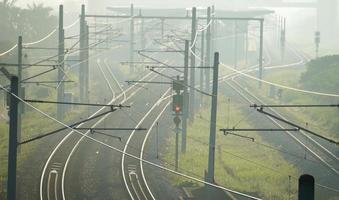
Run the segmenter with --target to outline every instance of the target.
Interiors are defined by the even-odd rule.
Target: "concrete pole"
[[[238,26],[237,21],[234,21],[234,36],[235,34],[234,39],[234,66],[235,70],[237,68],[238,52],[238,32],[237,30]]]
[[[281,35],[281,58],[282,62],[284,61],[285,53],[285,48],[286,32],[286,18],[283,18],[282,22]]]
[[[156,122],[156,158],[159,159],[159,122]]]
[[[84,103],[85,101],[85,78],[85,66],[86,68],[84,61],[86,59],[85,56],[85,52],[84,50],[86,46],[85,43],[86,21],[85,23],[85,5],[83,5],[81,6],[80,25],[80,38],[79,45],[80,49],[79,54],[79,59],[81,63],[80,65],[79,72],[79,88],[80,102]]]
[[[9,133],[9,140],[8,161],[8,175],[7,188],[8,192],[7,197],[8,200],[15,200],[16,198],[16,181],[17,159],[17,152],[18,140],[17,136],[18,130],[18,112],[19,114],[18,105],[19,101],[18,100],[14,95],[18,96],[19,92],[19,81],[18,77],[14,76],[12,77],[11,78],[11,89],[10,93],[15,94],[10,96],[10,105],[9,112],[10,116]]]
[[[144,23],[144,19],[141,19],[141,29],[140,27],[141,31],[140,29],[141,32],[140,37],[140,41],[141,49],[144,49],[145,47],[145,36]],[[142,13],[140,8],[139,13],[139,15],[142,16]]]
[[[260,20],[260,39],[259,60],[259,77],[257,77],[261,80],[262,80],[263,76],[263,37],[264,21],[262,20]],[[260,80],[259,84],[259,88],[261,88],[262,84],[262,83]]]
[[[135,5],[131,4],[130,9],[130,18],[131,16],[130,25],[130,39],[129,43],[130,42],[129,56],[130,66],[129,64],[130,68],[130,73],[133,73],[134,71],[134,62],[133,64],[134,60],[134,6]]]
[[[279,25],[280,21],[279,23],[280,17],[278,14],[276,17],[276,44],[278,48],[279,46],[279,28],[280,30]]]
[[[200,57],[201,63],[200,61],[200,66],[203,67],[206,65],[205,62],[205,56],[204,58],[205,51],[204,53],[205,45],[205,35],[204,31],[202,31],[201,36],[201,52]],[[202,67],[199,71],[200,71],[200,76],[199,80],[200,84],[200,88],[203,92],[204,90],[204,71]],[[202,107],[203,103],[203,94],[200,94],[200,107]]]
[[[164,39],[164,19],[161,19],[161,39]]]
[[[248,22],[246,22],[246,31],[245,35],[246,33],[245,38],[245,43],[246,41],[245,46],[246,49],[245,50],[245,62],[247,66],[248,62],[248,55],[249,41],[249,36],[248,38],[249,31],[248,26]]]
[[[187,122],[189,110],[189,99],[188,88],[189,87],[184,87],[183,96],[183,108],[182,127],[182,140],[181,151],[182,153],[186,153],[186,146],[187,128]],[[184,84],[187,86],[188,84],[188,74],[189,56],[189,41],[187,40],[185,40],[185,46],[184,65]]]
[[[59,8],[59,36],[58,55],[58,65],[59,63],[58,70],[58,78],[59,86],[57,92],[57,101],[60,102],[64,102],[64,85],[63,81],[64,73],[63,74],[64,68],[64,55],[65,51],[64,38],[63,19],[63,5],[60,5]],[[62,120],[64,116],[64,105],[60,104],[57,104],[57,118],[58,120]]]
[[[190,67],[191,65],[190,72],[190,87],[191,85],[190,92],[190,106],[189,113],[190,121],[192,122],[194,117],[195,101],[195,90],[192,88],[195,87],[195,55],[196,37],[196,25],[197,27],[196,20],[196,9],[194,6],[192,9],[192,16],[191,35],[191,45],[190,49],[191,53],[191,60]]]
[[[208,168],[207,177],[207,181],[213,183],[214,181],[214,175],[215,155],[216,134],[216,130],[217,110],[217,106],[218,86],[218,81],[219,61],[219,54],[217,51],[214,56],[213,75],[213,81],[212,98],[211,113],[210,130],[209,147]]]
[[[87,103],[89,103],[89,84],[90,86],[89,79],[89,27],[86,23],[85,28],[85,61],[85,77],[84,94],[85,96],[84,101]]]
[[[23,46],[23,41],[22,36],[19,36],[18,39],[18,77],[19,85],[18,94],[20,98],[24,98],[23,95],[23,88],[21,87],[22,75],[22,58],[23,52],[22,54]],[[17,120],[18,120],[17,124],[18,128],[17,129],[17,133],[18,141],[22,140],[21,139],[22,115],[23,111],[24,104],[23,103],[19,101],[18,106],[18,115]],[[20,151],[20,147],[18,150]]]
[[[175,171],[178,171],[179,161],[179,124],[177,124],[176,127],[176,134],[175,132],[176,136],[176,140],[175,151]]]
[[[208,25],[206,32],[206,51],[205,60],[206,66],[210,66],[211,65],[210,61],[211,49],[211,29],[212,25],[211,18],[211,9],[209,6],[207,9],[207,27]],[[209,93],[210,93],[210,69],[207,68],[205,71],[205,82],[206,92]]]
[[[213,60],[213,53],[215,50],[215,43],[214,39],[216,35],[216,28],[215,21],[216,23],[215,16],[215,8],[213,4],[211,11],[211,17],[212,21],[211,28],[211,54],[208,56],[210,56],[210,60]]]

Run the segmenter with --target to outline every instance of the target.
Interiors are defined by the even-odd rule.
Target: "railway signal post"
[[[184,81],[179,79],[179,76],[177,76],[177,80],[173,81],[173,90],[174,90],[176,94],[173,97],[173,104],[174,118],[173,120],[175,124],[176,128],[175,127],[176,137],[175,156],[175,170],[178,171],[179,159],[179,126],[181,122],[180,115],[182,115],[183,107],[183,94],[182,92],[184,88],[183,82]]]

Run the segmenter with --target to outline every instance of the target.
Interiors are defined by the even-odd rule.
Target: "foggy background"
[[[193,6],[199,7],[206,7],[211,5],[215,5],[218,9],[227,10],[243,10],[247,8],[243,5],[250,2],[255,2],[262,3],[264,0],[256,0],[258,1],[250,0],[172,0],[168,2],[160,0],[18,0],[17,5],[23,7],[27,7],[27,4],[38,3],[42,3],[45,5],[51,6],[56,12],[59,4],[63,4],[65,7],[65,12],[75,12],[80,9],[79,4],[86,4],[88,7],[89,13],[108,12],[105,10],[106,6],[123,7],[128,7],[132,3],[138,8],[148,7],[149,8],[189,8]],[[312,8],[270,8],[272,7],[266,9],[274,10],[278,14],[287,18],[287,35],[304,30],[308,28],[311,30],[317,30],[316,15],[316,9]],[[292,2],[315,2],[315,0],[295,0]],[[301,29],[300,23],[305,24]],[[284,2],[289,2],[292,0],[284,0]],[[251,9],[257,9],[254,5]],[[308,19],[311,22],[305,23]],[[289,32],[289,30],[293,30],[293,32]],[[261,6],[260,6],[260,8],[266,8]],[[272,2],[277,0],[271,0]]]

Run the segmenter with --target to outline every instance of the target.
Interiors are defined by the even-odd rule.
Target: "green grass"
[[[288,118],[302,126],[307,127],[326,136],[339,140],[339,136],[337,133],[339,129],[338,123],[339,125],[338,109],[334,108],[282,108],[278,110],[284,114]],[[264,83],[262,89],[258,89],[256,81],[245,79],[240,79],[239,83],[242,83],[251,91],[258,96],[264,99],[266,103],[273,104],[333,104],[338,103],[339,99],[337,98],[325,97],[293,91],[291,90],[283,89],[283,94],[281,99],[268,97],[270,86]],[[303,89],[299,82],[300,76],[304,72],[305,68],[290,68],[288,69],[282,69],[268,72],[264,79],[268,81],[292,87]]]
[[[289,191],[289,185],[291,188],[290,193],[292,197],[296,198],[297,186],[297,180],[292,178],[289,184],[289,176],[297,177],[298,171],[295,167],[284,159],[278,152],[263,148],[249,140],[229,135],[224,137],[218,130],[217,132],[215,166],[215,179],[217,183],[228,188],[268,199],[288,199]],[[182,172],[193,174],[201,179],[204,177],[204,172],[207,168],[208,151],[209,131],[209,105],[199,113],[197,113],[194,123],[188,128],[187,150],[186,154],[180,156],[179,166]],[[233,104],[230,114],[230,124],[235,124],[241,120],[240,126],[243,128],[256,127],[250,120],[242,120],[249,114],[244,111],[242,105]],[[174,136],[168,139],[168,143],[169,149],[165,157],[166,161],[174,163],[174,149],[175,143]],[[225,127],[227,117],[226,112],[218,112],[217,129]],[[188,180],[177,176],[171,176],[171,180],[174,185],[179,186],[187,184]],[[218,110],[227,110],[227,102],[224,100],[219,100],[218,105]],[[257,142],[265,143],[258,133],[242,134],[254,137]]]
[[[34,110],[28,106],[26,106],[26,112],[22,116],[22,122],[21,141],[29,139],[39,135],[62,127],[61,125]],[[5,182],[7,175],[8,144],[8,135],[9,133],[7,120],[0,121],[0,159],[1,163],[0,168],[0,179]],[[29,156],[33,155],[37,151],[44,140],[39,140],[23,145],[20,152],[18,154],[18,169],[19,171]],[[55,101],[56,97],[56,90],[52,89],[47,89],[47,93],[43,97],[39,96],[38,90],[42,88],[35,85],[29,85],[26,90],[28,99],[34,99]],[[65,114],[65,117],[62,121],[67,124],[69,124],[79,120],[79,116],[83,114],[87,114],[83,108],[76,107],[78,108],[73,109]],[[56,104],[40,104],[32,103],[33,106],[53,117],[56,118]],[[77,93],[77,88],[75,83],[71,85],[67,85],[68,90]],[[7,116],[7,110],[1,106],[0,111],[2,115]],[[101,96],[92,96],[93,101],[97,101]],[[0,101],[0,105],[4,105],[3,101],[4,97],[1,94]],[[70,75],[74,77],[74,74]]]

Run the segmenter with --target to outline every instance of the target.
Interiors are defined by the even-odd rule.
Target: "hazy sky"
[[[129,6],[130,3],[134,3],[136,7],[156,7],[169,8],[167,7],[183,8],[195,6],[203,6],[203,7],[211,5],[215,5],[219,9],[227,9],[226,5],[237,5],[241,1],[248,1],[250,0],[18,0],[17,5],[25,6],[34,2],[39,3],[43,3],[46,5],[53,7],[57,9],[59,4],[65,4],[65,8],[67,11],[67,3],[70,7],[71,5],[75,7],[82,3],[86,4],[90,1],[94,2],[97,5],[101,3],[111,6]],[[315,14],[313,9],[303,9],[305,10],[298,9],[294,9],[288,8],[290,9],[274,9],[280,14],[286,16],[292,17],[296,15],[299,18],[308,17]],[[300,16],[301,13],[304,16]]]
[[[225,0],[109,0],[110,3],[119,6],[130,5],[128,4],[133,3],[136,5],[140,5],[152,7],[166,7],[170,6],[177,7],[183,7],[195,5],[198,6],[204,6],[213,4],[217,2],[225,2]],[[88,0],[18,0],[18,5],[23,6],[34,2],[39,3],[44,3],[45,5],[56,6],[60,4],[69,3],[87,3]],[[106,0],[91,0],[93,1],[97,4],[101,2],[101,1],[106,2],[108,1]],[[233,1],[235,0],[230,0]],[[169,2],[171,3],[166,3]]]

